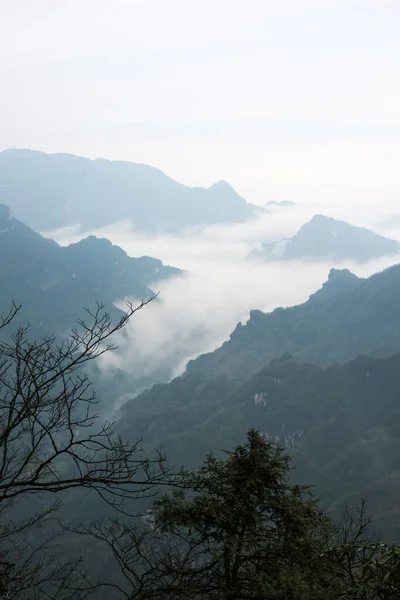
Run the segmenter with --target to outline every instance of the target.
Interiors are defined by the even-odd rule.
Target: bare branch
[[[45,336],[38,340],[31,340],[29,326],[20,327],[7,339],[3,337],[0,343],[0,594],[5,598],[36,598],[40,590],[40,598],[85,598],[89,593],[88,578],[80,572],[80,586],[73,582],[79,565],[79,559],[62,563],[48,553],[54,549],[52,536],[42,539],[39,545],[31,543],[29,534],[51,520],[59,509],[63,494],[77,490],[91,490],[111,508],[125,514],[132,514],[132,500],[154,495],[160,486],[179,482],[181,477],[166,467],[166,458],[161,451],[148,458],[139,440],[133,443],[124,440],[115,432],[113,422],[100,423],[96,410],[97,401],[84,367],[105,353],[116,348],[111,338],[125,327],[130,318],[153,300],[155,296],[135,306],[128,302],[125,314],[114,324],[103,304],[97,303],[93,310],[86,309],[86,315],[65,339],[61,340],[54,335]],[[13,305],[8,314],[0,320],[0,330],[10,325],[21,307]],[[29,501],[36,497],[42,509],[29,513]],[[58,494],[57,501],[47,506],[45,499],[48,494]],[[20,510],[27,516],[21,520],[14,517]]]

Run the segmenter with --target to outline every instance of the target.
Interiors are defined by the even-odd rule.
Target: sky
[[[28,147],[49,152],[68,152],[93,158],[121,159],[155,165],[182,183],[207,186],[223,178],[248,200],[261,204],[269,200],[289,200],[347,206],[397,204],[400,188],[400,2],[393,0],[169,0],[0,0],[0,150],[9,147]]]

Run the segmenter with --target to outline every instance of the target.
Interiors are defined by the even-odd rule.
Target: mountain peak
[[[98,237],[91,235],[85,238],[67,247],[73,252],[80,253],[85,257],[89,256],[95,256],[99,259],[104,260],[118,261],[129,260],[128,254],[120,247],[112,244],[112,243],[109,239],[102,237]]]
[[[221,180],[211,185],[206,191],[215,192],[219,194],[229,195],[233,195],[237,197],[240,197],[238,193],[235,190],[229,183],[224,180]]]
[[[100,238],[94,235],[90,235],[76,243],[87,246],[94,246],[98,247],[100,246],[107,247],[111,247],[112,243],[109,239],[105,238]]]
[[[354,281],[359,279],[356,275],[351,272],[348,268],[340,269],[332,268],[329,273],[328,277],[328,281],[330,282],[345,281]]]
[[[224,188],[228,189],[233,190],[232,186],[225,180],[219,180],[210,186],[208,189],[216,188],[220,188],[220,189]]]
[[[337,221],[337,219],[335,219],[332,217],[327,216],[320,213],[317,213],[311,218],[309,222],[328,222]]]
[[[400,244],[396,241],[381,236],[366,228],[354,226],[344,221],[339,220],[320,214],[315,214],[311,220],[304,224],[292,238],[284,239],[274,243],[263,244],[263,249],[255,255],[261,255],[270,260],[290,260],[297,259],[320,260],[356,260],[362,262],[385,256],[393,255],[400,252]]]
[[[344,222],[328,216],[318,213],[313,216],[308,222],[303,225],[303,227],[312,226],[310,225],[317,226],[322,226],[331,225],[337,223],[344,223]]]
[[[3,261],[0,276],[0,314],[4,308],[5,304],[14,301],[24,304],[24,309],[36,333],[45,331],[60,333],[74,326],[81,315],[82,307],[93,307],[98,300],[102,302],[112,316],[118,318],[123,314],[113,306],[115,302],[124,298],[151,298],[154,294],[151,288],[152,282],[180,274],[180,270],[164,266],[160,260],[149,258],[145,259],[129,257],[123,249],[112,244],[109,240],[92,236],[67,246],[60,246],[53,240],[44,237],[10,215],[8,206],[0,205],[0,255],[8,259]]]
[[[314,302],[324,302],[328,299],[339,293],[350,290],[358,285],[362,280],[354,274],[348,269],[340,269],[332,268],[329,273],[327,281],[323,284],[321,289],[310,295],[310,300]]]

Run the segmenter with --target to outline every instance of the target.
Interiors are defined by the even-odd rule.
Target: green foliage
[[[168,384],[158,385],[125,405],[118,427],[126,435],[144,438],[147,444],[156,447],[162,444],[171,461],[179,464],[184,461],[189,467],[199,466],[208,450],[213,450],[219,458],[222,447],[235,447],[251,427],[256,427],[284,447],[293,456],[294,480],[314,483],[324,506],[334,509],[343,504],[352,504],[367,496],[375,514],[375,525],[388,540],[400,540],[400,513],[398,509],[400,449],[400,413],[398,407],[398,391],[400,387],[400,355],[384,359],[362,356],[347,364],[323,368],[296,360],[288,356],[272,362],[255,375],[245,378],[241,383],[221,378],[208,379],[198,373],[190,372]]]
[[[279,447],[265,439],[260,433],[253,430],[247,434],[247,442],[231,451],[225,451],[226,459],[218,459],[212,454],[207,456],[201,468],[192,474],[189,484],[190,495],[180,491],[172,495],[164,495],[155,502],[152,518],[156,529],[180,542],[165,566],[165,574],[179,572],[171,597],[178,598],[242,599],[251,598],[278,600],[305,599],[318,592],[320,575],[313,561],[323,548],[328,522],[305,487],[288,483],[288,458]],[[177,553],[181,558],[177,562]]]
[[[397,600],[400,596],[400,546],[395,544],[389,545],[379,542],[360,544],[354,543],[331,547],[324,556],[329,560],[331,572],[330,577],[331,584],[337,591],[335,598],[339,600]]]
[[[245,443],[231,451],[225,450],[222,460],[209,453],[199,469],[186,473],[182,488],[158,497],[141,524],[131,520],[113,519],[105,526],[101,522],[79,533],[93,536],[98,549],[105,541],[126,580],[123,588],[115,576],[117,570],[111,565],[114,581],[107,589],[122,591],[122,596],[130,600],[362,600],[396,600],[400,592],[400,546],[379,541],[369,532],[370,518],[366,515],[365,502],[353,509],[344,507],[337,523],[321,511],[306,486],[294,485],[289,481],[289,459],[283,449],[254,430],[250,430]]]

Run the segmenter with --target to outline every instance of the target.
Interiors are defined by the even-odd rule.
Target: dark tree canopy
[[[305,487],[293,486],[288,482],[289,460],[280,448],[255,431],[250,431],[245,444],[225,453],[227,458],[219,460],[211,454],[207,456],[202,467],[197,471],[187,475],[186,490],[180,490],[157,498],[147,519],[147,527],[141,527],[118,519],[106,528],[99,524],[91,531],[96,537],[107,542],[122,569],[128,584],[125,590],[125,598],[217,599],[232,600],[247,599],[272,600],[309,597],[310,590],[317,589],[317,580],[313,560],[323,550],[329,523]]]

